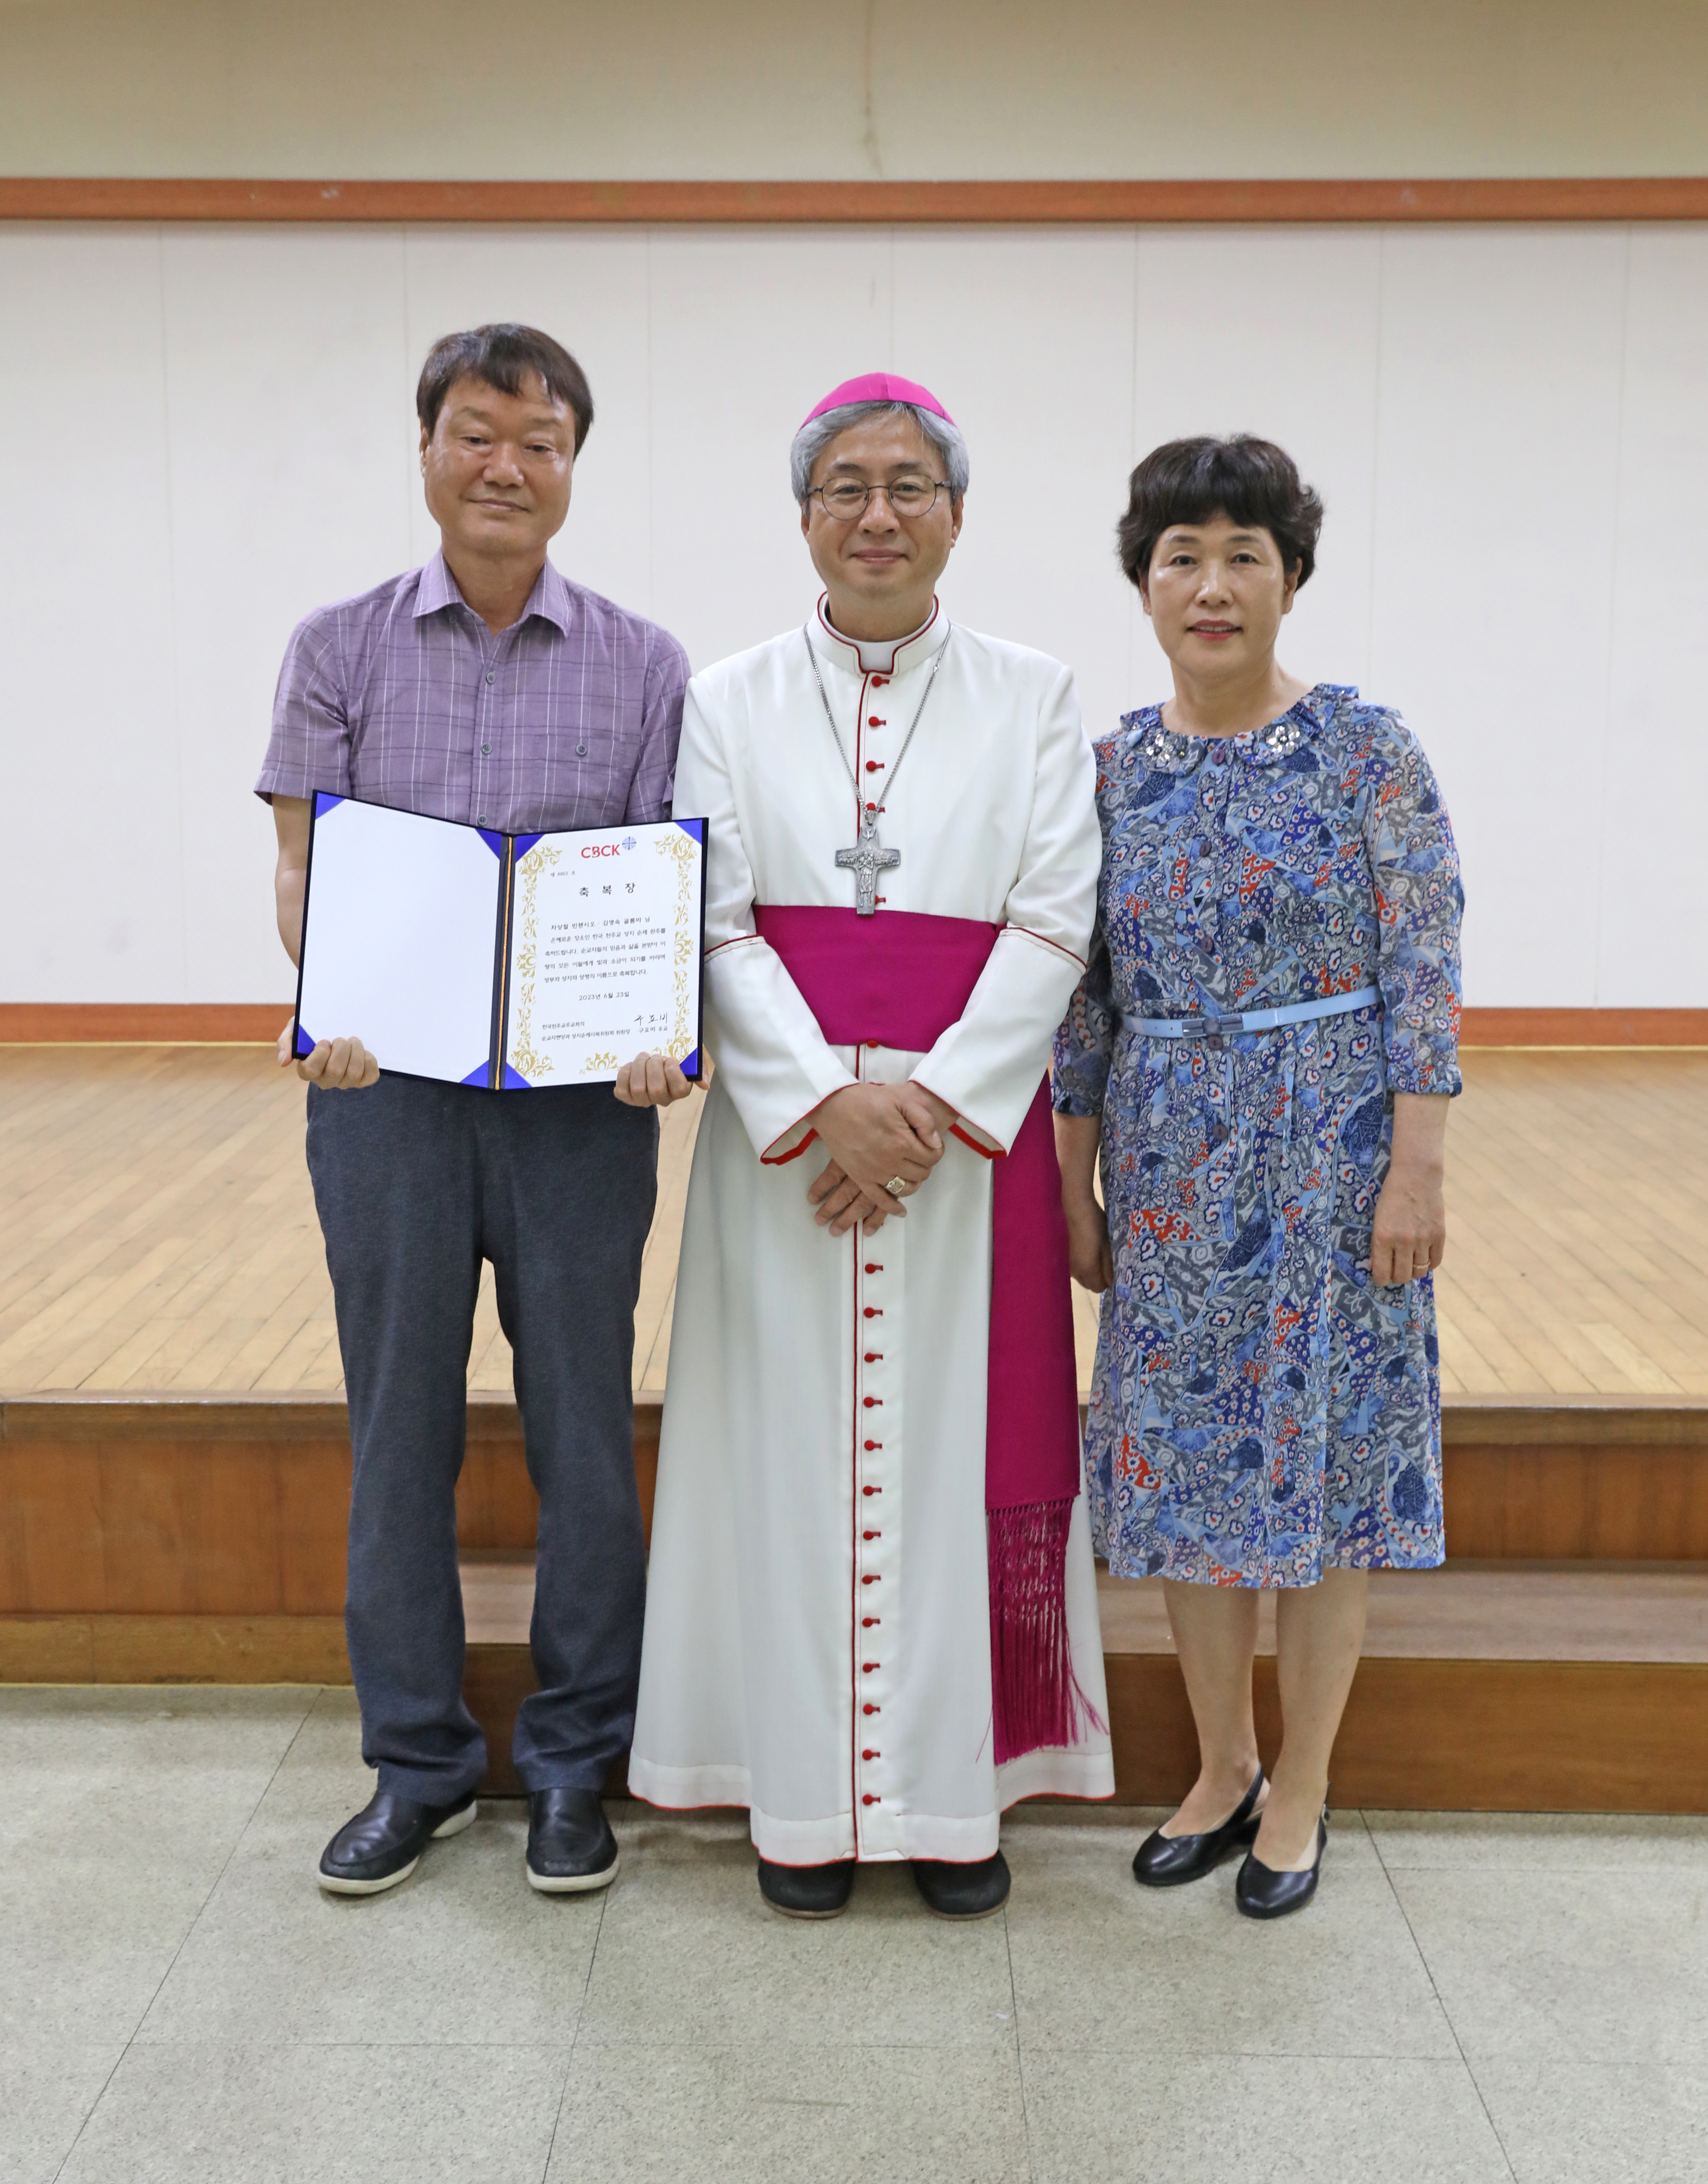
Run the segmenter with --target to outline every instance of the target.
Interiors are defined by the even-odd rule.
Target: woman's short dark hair
[[[476,378],[512,397],[521,396],[530,378],[537,375],[551,396],[567,405],[576,418],[575,449],[578,454],[593,421],[593,402],[587,382],[576,359],[551,337],[532,327],[502,321],[443,337],[431,348],[417,386],[417,410],[420,423],[430,438],[450,387],[463,376]]]
[[[1171,441],[1152,450],[1131,474],[1129,507],[1117,526],[1119,559],[1124,571],[1134,586],[1144,587],[1158,540],[1171,526],[1202,524],[1219,514],[1241,527],[1266,530],[1273,538],[1287,571],[1296,570],[1301,586],[1312,574],[1324,505],[1315,490],[1303,483],[1293,460],[1279,445],[1241,433],[1223,439],[1207,436]]]

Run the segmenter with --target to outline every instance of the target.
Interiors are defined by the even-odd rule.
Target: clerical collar
[[[869,641],[851,639],[835,629],[827,615],[827,595],[821,595],[817,607],[818,617],[822,630],[839,644],[857,654],[862,674],[889,674],[895,671],[897,658],[903,649],[916,641],[932,627],[939,615],[939,604],[934,597],[931,613],[918,628],[899,638]]]

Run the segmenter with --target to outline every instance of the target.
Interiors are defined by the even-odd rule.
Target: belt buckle
[[[1184,1035],[1204,1038],[1216,1050],[1220,1050],[1222,1039],[1234,1036],[1243,1029],[1243,1017],[1237,1013],[1230,1016],[1199,1012],[1181,1018]]]

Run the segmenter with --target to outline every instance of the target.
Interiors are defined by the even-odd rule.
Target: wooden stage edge
[[[1331,1797],[1342,1807],[1414,1810],[1708,1813],[1708,1668],[1698,1663],[1366,1658],[1360,1663],[1334,1751]],[[1178,1802],[1197,1773],[1197,1741],[1177,1660],[1163,1654],[1105,1654],[1119,1802],[1153,1805]],[[1274,1658],[1255,1662],[1255,1693],[1260,1749],[1271,1766],[1281,1739]]]
[[[1708,219],[1708,176],[1168,179],[1144,178],[940,181],[540,181],[93,176],[0,176],[0,220],[164,222],[659,225],[1162,225],[1667,221]]]
[[[0,1400],[0,1683],[348,1684],[342,1615],[350,1455],[344,1402],[325,1396],[89,1397],[73,1393]],[[1371,1657],[1361,1666],[1334,1760],[1337,1802],[1405,1809],[1708,1812],[1708,1661]],[[1455,1558],[1626,1565],[1708,1563],[1708,1405],[1605,1400],[1566,1403],[1450,1401],[1443,1411],[1449,1546]],[[1177,1663],[1171,1653],[1110,1627],[1106,1663],[1121,1802],[1173,1802],[1192,1778],[1195,1744]],[[526,1560],[537,1510],[512,1399],[470,1398],[467,1459],[459,1493],[459,1542],[473,1559]],[[476,1642],[470,1646],[465,1689],[493,1754],[488,1794],[515,1792],[507,1753],[516,1708],[535,1681],[526,1644]],[[644,1514],[651,1518],[660,1405],[637,1401],[634,1454]],[[1272,1660],[1259,1659],[1260,1730],[1272,1756],[1277,1729]]]
[[[0,1045],[271,1045],[292,1013],[291,1001],[275,1004],[0,1003]],[[1462,1015],[1461,1045],[1477,1048],[1571,1049],[1708,1049],[1708,1009],[1542,1008],[1467,1008]]]
[[[351,1458],[344,1400],[325,1396],[86,1396],[72,1391],[0,1399],[0,1613],[312,1615],[342,1612]],[[1708,1405],[1638,1397],[1556,1401],[1448,1400],[1443,1408],[1448,1551],[1455,1557],[1503,1561],[1708,1562]],[[459,1546],[467,1552],[526,1552],[534,1546],[537,1502],[526,1466],[520,1418],[512,1396],[475,1395],[469,1399],[467,1451],[458,1496]],[[636,1400],[634,1457],[644,1518],[650,1527],[662,1401],[655,1395]]]

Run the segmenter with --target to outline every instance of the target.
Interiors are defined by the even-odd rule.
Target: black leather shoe
[[[529,1794],[530,1825],[526,1856],[526,1877],[530,1886],[541,1892],[582,1892],[604,1888],[615,1879],[619,1865],[619,1849],[597,1790],[554,1787]]]
[[[401,1883],[413,1871],[427,1841],[459,1833],[476,1819],[477,1808],[472,1791],[459,1803],[444,1806],[426,1805],[381,1791],[336,1834],[323,1853],[317,1873],[318,1884],[326,1892],[350,1895],[375,1894]]]
[[[759,1887],[767,1905],[784,1915],[804,1919],[828,1919],[840,1914],[846,1908],[851,1896],[855,1862],[850,1859],[807,1866],[792,1866],[776,1864],[761,1858],[758,1866]]]
[[[1260,1862],[1253,1853],[1246,1857],[1237,1876],[1235,1895],[1238,1911],[1253,1919],[1276,1919],[1301,1908],[1316,1892],[1327,1834],[1328,1808],[1325,1806],[1318,1825],[1316,1858],[1310,1868],[1299,1871],[1277,1871]]]
[[[1198,1880],[1211,1872],[1232,1849],[1251,1845],[1260,1822],[1255,1808],[1266,1779],[1260,1768],[1249,1790],[1229,1819],[1216,1829],[1202,1833],[1166,1837],[1159,1828],[1145,1840],[1132,1861],[1135,1880],[1149,1888],[1174,1886]]]
[[[987,1860],[968,1863],[913,1859],[913,1876],[929,1909],[942,1918],[960,1919],[981,1918],[1000,1909],[1010,1893],[1010,1874],[1001,1851]]]

